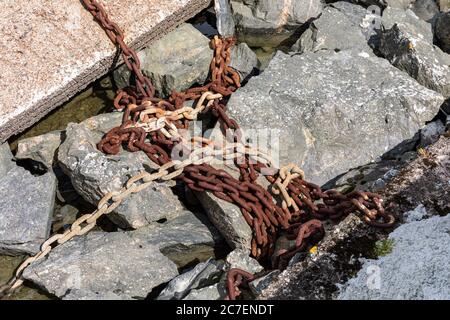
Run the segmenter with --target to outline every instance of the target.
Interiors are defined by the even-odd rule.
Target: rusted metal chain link
[[[118,46],[122,52],[122,57],[124,62],[128,68],[136,77],[136,85],[138,93],[141,95],[141,98],[153,98],[155,93],[155,89],[148,77],[143,74],[141,70],[140,60],[135,50],[129,47],[124,41],[124,34],[120,27],[115,22],[111,21],[106,12],[104,7],[95,0],[82,0],[82,2],[102,27],[113,44]],[[118,101],[126,96],[129,97],[127,93],[123,91]]]

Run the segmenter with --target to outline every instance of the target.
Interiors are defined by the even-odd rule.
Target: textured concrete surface
[[[83,8],[79,0],[3,0],[0,16],[0,93],[0,138],[1,142],[27,128],[96,79],[108,72],[117,58],[117,51],[102,29],[87,10]],[[135,48],[141,48],[151,43],[203,9],[209,4],[211,0],[99,0],[105,6],[111,20],[117,22],[125,32],[125,42]]]

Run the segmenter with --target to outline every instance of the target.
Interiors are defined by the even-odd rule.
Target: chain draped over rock
[[[153,173],[143,172],[129,179],[125,186],[120,190],[106,194],[98,203],[97,210],[76,220],[71,227],[62,234],[56,234],[42,244],[40,252],[24,261],[16,271],[14,278],[0,290],[0,296],[11,293],[23,284],[22,274],[24,269],[32,263],[47,256],[54,247],[71,239],[89,232],[96,224],[98,218],[115,210],[125,198],[146,188],[154,182],[176,179],[184,183],[192,190],[200,192],[211,192],[217,197],[238,206],[245,220],[252,229],[251,255],[261,261],[271,261],[272,267],[283,269],[296,253],[306,250],[323,236],[324,231],[321,220],[329,219],[336,220],[352,212],[360,212],[367,223],[379,227],[391,227],[395,221],[394,216],[385,212],[380,196],[369,192],[354,191],[345,195],[333,189],[324,191],[318,186],[305,180],[305,173],[293,163],[277,170],[270,156],[243,143],[239,125],[226,114],[226,102],[228,97],[241,86],[238,73],[230,67],[231,49],[236,39],[214,37],[210,43],[214,52],[210,67],[210,82],[206,85],[181,92],[172,92],[170,99],[155,98],[155,90],[149,79],[143,75],[137,53],[125,44],[122,29],[109,19],[104,8],[96,0],[82,0],[85,6],[105,30],[112,42],[120,48],[124,62],[136,78],[136,86],[119,91],[114,101],[115,108],[123,111],[122,124],[108,132],[98,144],[98,149],[107,154],[118,154],[124,146],[129,152],[144,151],[160,168]],[[188,141],[179,133],[179,129],[186,129],[191,121],[209,110],[218,119],[224,132],[232,131],[233,140],[219,146],[214,141],[196,136]],[[255,277],[244,270],[231,269],[227,277],[228,299],[235,299],[240,295],[239,287]],[[240,173],[238,180],[222,169],[216,169],[210,164],[214,159],[233,160]],[[184,152],[186,144],[197,146],[182,160],[172,160],[169,155],[174,147],[180,146]],[[275,242],[281,234],[296,242],[291,248],[275,251]],[[271,186],[267,191],[257,180],[263,169],[270,169],[273,174],[264,176]],[[195,107],[185,106],[186,101],[196,101]]]

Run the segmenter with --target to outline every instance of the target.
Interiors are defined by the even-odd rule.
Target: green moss
[[[390,239],[386,239],[378,241],[375,243],[374,254],[377,257],[381,257],[386,255],[392,252],[394,245],[394,240]]]

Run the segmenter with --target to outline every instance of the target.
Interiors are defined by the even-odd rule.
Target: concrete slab
[[[79,0],[3,0],[0,15],[0,89],[0,143],[29,127],[53,109],[59,106],[96,79],[107,73],[117,62],[117,51],[103,30],[94,20],[90,13],[84,8]],[[144,47],[156,40],[208,6],[212,0],[100,0],[113,20],[124,30],[126,43],[137,49]]]

